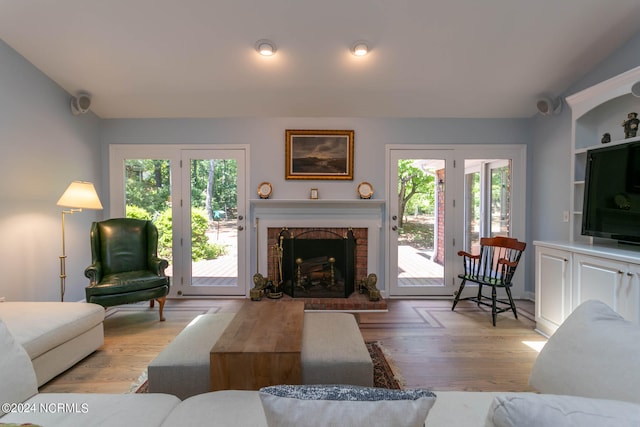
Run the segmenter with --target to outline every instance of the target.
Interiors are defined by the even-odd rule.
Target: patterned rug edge
[[[365,343],[370,354],[371,355],[374,367],[374,387],[393,389],[404,389],[405,381],[401,375],[391,356],[389,351],[378,341],[370,341]]]

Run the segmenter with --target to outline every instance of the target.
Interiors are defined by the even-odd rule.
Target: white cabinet
[[[537,329],[546,335],[551,335],[559,326],[571,311],[571,272],[570,263],[571,253],[568,251],[540,246],[536,246],[535,252],[536,260],[535,264],[536,268],[536,317]]]
[[[572,310],[583,302],[590,299],[595,299],[603,301],[628,320],[638,322],[638,308],[639,298],[637,273],[639,266],[618,261],[580,254],[573,254],[573,299]]]
[[[569,314],[584,301],[594,299],[603,301],[628,320],[640,325],[640,248],[624,247],[615,244],[607,245],[594,245],[575,242],[534,242],[536,255],[536,318],[537,330],[546,335],[552,335]]]
[[[630,111],[640,111],[640,98],[631,93],[632,86],[640,81],[640,66],[567,97],[566,101],[571,108],[572,124],[569,215],[570,242],[534,242],[536,249],[536,319],[538,331],[550,336],[570,313],[581,303],[589,299],[598,299],[603,301],[629,320],[640,324],[640,247],[624,247],[613,241],[581,235],[587,156],[588,150],[602,147],[601,139],[605,133],[610,134],[611,140],[606,146],[640,141],[640,136],[625,138],[622,122]]]

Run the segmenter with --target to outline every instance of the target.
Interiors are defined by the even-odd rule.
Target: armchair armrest
[[[457,255],[460,256],[466,257],[472,259],[479,259],[480,257],[480,255],[474,255],[461,250],[459,251],[458,251]]]
[[[168,260],[157,257],[151,257],[149,260],[149,270],[161,276],[165,276],[165,270],[168,266]]]
[[[517,261],[510,261],[504,258],[502,258],[497,261],[498,264],[503,264],[509,267],[516,267],[518,263]]]
[[[84,273],[86,277],[90,279],[90,284],[93,285],[100,282],[103,276],[103,271],[101,262],[96,262],[85,269]]]

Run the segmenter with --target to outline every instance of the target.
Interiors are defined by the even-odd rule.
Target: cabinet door
[[[624,263],[586,255],[576,254],[573,260],[573,266],[574,284],[572,304],[572,309],[574,309],[583,302],[592,299],[603,301],[611,307],[617,312],[624,316],[628,315],[625,301],[628,290],[629,276],[626,274],[629,268],[628,264]]]
[[[624,284],[620,291],[621,296],[619,313],[628,320],[640,325],[640,265],[634,264],[630,264],[625,274]]]
[[[571,311],[571,270],[570,266],[571,254],[565,251],[537,246],[536,251],[536,325],[538,330],[547,335],[553,334]]]

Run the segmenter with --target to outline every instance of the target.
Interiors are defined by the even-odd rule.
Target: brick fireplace
[[[285,293],[293,297],[307,298],[312,297],[349,297],[353,292],[358,290],[358,283],[368,275],[367,255],[368,245],[368,230],[364,228],[326,227],[321,228],[311,227],[268,228],[267,246],[272,250],[267,262],[268,277],[281,279]],[[278,256],[282,257],[282,272],[280,272]],[[295,260],[300,260],[300,273],[298,278],[298,266]],[[278,248],[282,248],[281,255]]]
[[[379,288],[383,288],[382,268],[384,261],[381,235],[384,207],[384,201],[375,200],[268,200],[251,200],[252,219],[255,231],[254,263],[256,270],[271,280],[279,277],[275,251],[276,245],[279,245],[280,233],[285,230],[294,236],[311,239],[336,237],[342,239],[349,233],[353,233],[354,243],[353,287],[356,294],[358,290],[358,282],[371,273],[377,274]]]

